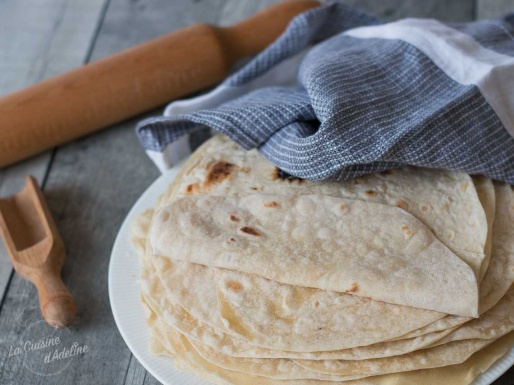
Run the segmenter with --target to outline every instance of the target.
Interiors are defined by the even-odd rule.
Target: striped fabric
[[[212,91],[199,97],[171,103],[163,116],[141,121],[136,130],[141,142],[151,157],[161,169],[170,167],[191,150],[191,138],[212,131],[222,132],[247,150],[256,148],[267,158],[288,174],[312,180],[347,179],[373,172],[410,165],[464,171],[471,174],[480,174],[514,184],[514,13],[499,19],[463,24],[444,24],[434,20],[410,19],[384,24],[371,16],[339,3],[332,3],[297,16],[280,38]]]

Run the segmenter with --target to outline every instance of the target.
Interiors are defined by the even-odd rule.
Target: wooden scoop
[[[316,0],[298,0],[285,2],[272,6],[244,21],[229,27],[219,27],[202,24],[197,24],[129,49],[35,85],[0,99],[0,168],[47,149],[54,147],[154,108],[179,97],[207,88],[222,80],[240,59],[257,54],[278,37],[285,29],[291,19],[300,13],[320,5]]]
[[[77,310],[75,302],[68,290],[64,285],[60,276],[65,257],[65,249],[62,241],[44,198],[43,194],[36,181],[32,176],[27,176],[25,188],[11,197],[0,199],[0,230],[14,267],[17,273],[34,284],[38,290],[40,305],[43,317],[47,323],[55,327],[62,327],[70,325],[75,319]]]

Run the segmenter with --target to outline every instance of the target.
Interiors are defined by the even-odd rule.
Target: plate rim
[[[183,161],[163,173],[147,187],[128,212],[119,229],[111,252],[108,273],[108,286],[109,302],[116,326],[126,344],[131,352],[146,370],[164,385],[204,385],[209,383],[188,373],[177,370],[169,357],[152,355],[149,351],[150,335],[145,321],[146,317],[144,309],[139,296],[139,276],[141,268],[138,255],[130,243],[129,233],[131,224],[136,215],[145,209],[154,207],[158,196],[164,193],[167,187],[175,178],[183,163]],[[514,345],[504,356],[499,359],[484,372],[479,375],[470,385],[490,385],[514,365]],[[122,277],[117,269],[118,265],[127,253],[132,254],[132,258],[136,257],[137,266],[131,266],[137,273],[137,277]],[[125,311],[122,305],[126,298],[121,298],[117,293],[134,291],[134,285],[137,286],[137,297],[128,300],[138,304],[132,310],[137,312],[135,318],[133,313],[129,314]],[[136,327],[141,327],[137,339],[127,331],[131,326],[127,318],[137,323]],[[170,382],[166,375],[171,373],[179,377]],[[135,341],[141,338],[146,341]],[[166,370],[162,370],[163,366],[166,366]],[[128,285],[122,287],[116,285]],[[139,322],[143,317],[143,323]],[[141,346],[144,342],[145,346]]]

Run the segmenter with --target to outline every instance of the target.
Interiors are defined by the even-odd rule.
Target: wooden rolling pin
[[[277,38],[284,31],[290,19],[302,12],[319,5],[318,1],[306,0],[297,0],[282,3],[268,8],[242,22],[229,27],[219,27],[202,24],[197,24],[137,46],[40,83],[0,99],[0,168],[157,107],[174,99],[213,85],[225,78],[235,63],[242,58],[258,53]]]

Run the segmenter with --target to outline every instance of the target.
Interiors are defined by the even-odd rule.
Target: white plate
[[[140,273],[140,265],[139,258],[131,244],[129,235],[131,223],[135,216],[146,209],[154,207],[158,196],[165,192],[169,184],[174,180],[180,167],[178,164],[160,177],[146,190],[135,204],[128,214],[120,229],[113,247],[109,269],[109,291],[110,303],[117,326],[123,338],[134,355],[139,361],[154,377],[165,385],[203,385],[208,384],[192,375],[180,372],[176,370],[170,358],[151,355],[149,351],[150,336],[146,324],[146,317],[140,300],[138,280]],[[514,347],[507,354],[476,379],[473,385],[490,385],[514,364]]]

